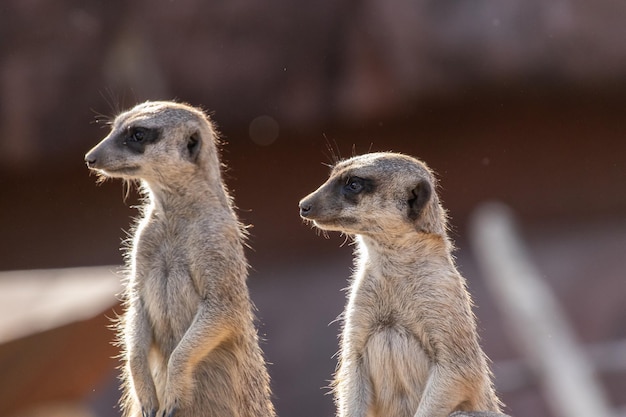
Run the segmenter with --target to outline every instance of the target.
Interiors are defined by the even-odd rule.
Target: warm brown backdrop
[[[477,270],[467,239],[469,216],[478,203],[494,199],[510,204],[519,216],[524,236],[539,267],[565,307],[583,343],[616,341],[626,338],[625,279],[626,223],[626,82],[626,5],[607,0],[590,3],[580,0],[548,4],[540,1],[476,2],[471,7],[443,1],[337,2],[328,1],[256,3],[246,0],[217,3],[197,1],[120,2],[93,1],[26,2],[15,0],[0,5],[0,270],[120,264],[119,247],[135,211],[136,194],[124,201],[119,181],[96,186],[81,160],[85,152],[108,132],[95,121],[97,114],[111,115],[143,99],[179,99],[210,109],[224,136],[223,158],[229,167],[226,177],[244,222],[251,224],[250,283],[272,375],[279,416],[331,416],[334,408],[324,388],[334,369],[339,324],[328,325],[341,311],[351,264],[351,247],[336,235],[327,240],[300,222],[296,202],[326,179],[330,144],[344,156],[375,150],[396,150],[420,157],[439,173],[442,199],[450,211],[459,264],[475,297],[485,350],[496,364],[519,357]],[[81,402],[97,416],[116,416],[112,335],[104,316],[0,345],[0,393],[0,414],[6,415],[35,406],[63,402]],[[508,412],[516,416],[552,416],[534,378],[521,386],[502,390]],[[254,118],[266,115],[280,127],[278,138],[268,146],[254,143],[248,130]],[[626,371],[603,372],[601,378],[615,408],[626,405]]]

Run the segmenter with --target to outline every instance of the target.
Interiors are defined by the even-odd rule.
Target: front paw
[[[142,417],[156,417],[157,413],[157,410],[153,408],[151,409],[145,408],[147,407],[142,407]]]
[[[179,410],[188,408],[191,403],[192,399],[193,386],[191,378],[187,375],[176,374],[173,370],[170,370],[165,388],[165,393],[162,399],[158,417],[174,417]]]
[[[162,402],[161,401],[162,406],[159,411],[157,417],[174,417],[177,413],[179,409],[183,406],[180,396],[176,395],[176,393],[170,391],[166,393],[165,397]]]
[[[139,380],[135,380],[136,402],[136,406],[140,406],[141,410],[141,417],[156,417],[159,409],[159,402],[157,398],[156,390],[151,379],[141,384]]]
[[[176,414],[178,410],[178,405],[175,404],[171,406],[164,408],[161,412],[160,417],[174,417]]]
[[[157,417],[157,411],[159,408],[159,404],[155,397],[150,397],[150,400],[138,401],[141,405],[141,417]]]

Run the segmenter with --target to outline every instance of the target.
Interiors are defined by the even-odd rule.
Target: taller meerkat
[[[397,153],[371,153],[339,162],[333,167],[329,179],[314,192],[300,201],[300,214],[305,220],[312,221],[318,228],[356,236],[356,270],[350,287],[342,331],[339,363],[334,382],[334,390],[339,417],[444,417],[455,411],[477,410],[500,412],[500,403],[494,392],[486,356],[479,345],[471,300],[464,280],[457,270],[451,256],[452,246],[446,232],[446,216],[437,196],[435,178],[426,165],[414,158]]]
[[[119,339],[123,349],[124,367],[122,378],[123,394],[122,407],[126,416],[193,417],[204,416],[261,417],[274,416],[274,410],[270,398],[269,379],[254,323],[253,309],[246,284],[247,266],[243,248],[245,234],[237,218],[229,195],[222,181],[216,131],[204,112],[187,105],[171,102],[145,102],[116,117],[109,135],[84,156],[88,167],[104,176],[140,181],[144,200],[141,217],[135,227],[131,246],[127,252],[128,278],[124,296],[125,310],[119,324]]]

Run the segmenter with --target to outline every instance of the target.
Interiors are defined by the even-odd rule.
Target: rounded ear
[[[188,154],[189,159],[194,162],[196,161],[200,150],[201,144],[200,135],[197,131],[187,138],[187,142],[186,147]]]
[[[426,181],[420,181],[415,187],[410,190],[408,204],[408,217],[412,220],[417,220],[420,216],[424,208],[429,201],[431,197],[432,193],[432,189],[430,184]]]

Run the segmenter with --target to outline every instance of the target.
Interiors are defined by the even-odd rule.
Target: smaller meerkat
[[[121,406],[126,417],[163,417],[271,417],[275,415],[270,398],[269,378],[254,324],[253,310],[246,282],[248,267],[243,248],[245,233],[234,212],[232,201],[222,180],[216,132],[209,118],[200,109],[174,102],[145,102],[117,116],[112,124],[110,134],[84,156],[88,167],[103,176],[140,181],[144,201],[140,218],[134,228],[132,244],[126,252],[128,275],[123,300],[125,310],[117,328],[123,361]]]
[[[444,417],[455,411],[481,411],[500,412],[500,402],[494,391],[488,361],[479,344],[472,304],[464,279],[457,270],[451,255],[452,245],[447,235],[446,216],[436,193],[436,180],[430,169],[422,162],[409,156],[395,153],[371,153],[341,161],[333,167],[328,180],[299,203],[301,217],[323,230],[342,232],[356,237],[356,268],[349,290],[348,301],[344,312],[339,361],[333,385],[339,417]]]

